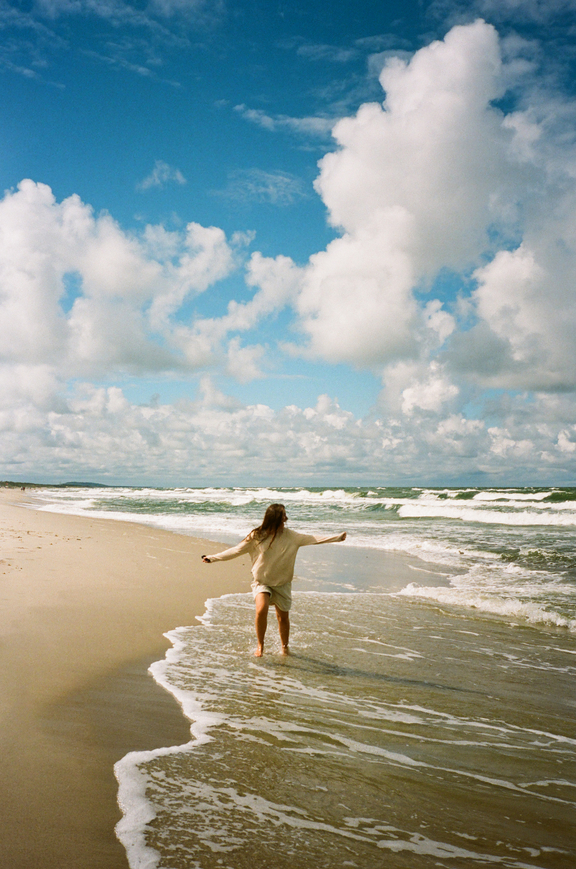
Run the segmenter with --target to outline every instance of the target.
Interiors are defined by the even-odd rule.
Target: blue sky
[[[175,0],[41,0],[0,3],[0,86],[2,90],[0,240],[0,476],[11,479],[149,484],[263,483],[568,484],[576,482],[576,191],[574,74],[576,7],[574,0],[478,0],[474,3],[260,3]]]

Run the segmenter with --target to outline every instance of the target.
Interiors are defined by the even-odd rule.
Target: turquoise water
[[[490,866],[568,869],[576,865],[576,839],[573,822],[576,799],[576,572],[576,489],[252,489],[161,490],[45,490],[45,508],[134,520],[226,543],[236,542],[259,521],[267,502],[285,502],[293,528],[321,533],[348,532],[347,543],[303,549],[297,561],[290,658],[281,657],[276,628],[271,623],[265,658],[254,660],[252,596],[240,594],[209,601],[201,625],[174,627],[171,652],[151,668],[151,676],[173,694],[192,726],[189,744],[126,756],[116,767],[123,818],[117,830],[133,868],[260,869],[358,867],[366,869]]]

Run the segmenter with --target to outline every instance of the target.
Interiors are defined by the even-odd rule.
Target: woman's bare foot
[[[285,656],[291,655],[290,654],[289,645],[282,645],[281,654]]]
[[[258,645],[255,651],[254,652],[254,656],[257,657],[261,657],[263,656],[263,652],[264,650],[262,645]]]

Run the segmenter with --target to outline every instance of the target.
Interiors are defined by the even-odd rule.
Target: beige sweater
[[[249,554],[252,562],[252,573],[254,580],[260,584],[272,587],[279,587],[288,583],[293,579],[296,556],[299,548],[303,546],[341,541],[342,535],[320,537],[299,533],[285,527],[282,532],[278,534],[272,542],[270,537],[260,541],[248,536],[236,546],[209,557],[210,561],[222,561],[232,559],[245,554]]]

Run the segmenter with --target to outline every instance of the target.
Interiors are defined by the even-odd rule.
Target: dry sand
[[[202,565],[200,554],[217,550],[217,544],[129,523],[54,514],[27,509],[28,494],[0,489],[0,793],[1,811],[0,868],[9,869],[127,869],[125,852],[114,836],[114,826],[120,817],[112,765],[129,751],[183,743],[189,739],[189,728],[173,698],[153,682],[146,669],[152,661],[162,658],[169,644],[162,634],[180,625],[190,625],[204,612],[205,599],[230,592],[249,591],[249,562],[244,558],[222,564],[217,573]]]

